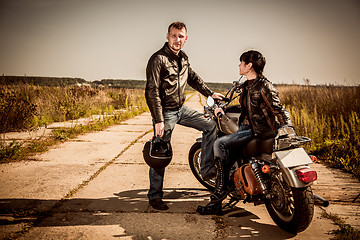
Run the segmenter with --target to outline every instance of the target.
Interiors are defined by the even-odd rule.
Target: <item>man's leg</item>
[[[150,168],[149,172],[150,186],[148,193],[148,197],[150,201],[153,200],[158,199],[162,199],[163,195],[163,190],[162,192],[163,184],[163,180],[164,176],[165,168],[160,169],[156,169]]]
[[[160,200],[163,198],[163,182],[164,178],[165,168],[160,169],[156,169],[150,168],[149,172],[150,186],[148,193],[148,197],[150,202],[151,203],[155,201]],[[169,111],[164,113],[164,135],[162,138],[167,141],[171,141],[171,135],[174,127],[178,119],[178,111]]]
[[[178,123],[182,125],[194,128],[200,131],[202,131],[201,160],[200,172],[203,178],[208,178],[214,176],[215,172],[215,164],[213,152],[213,144],[216,139],[217,135],[217,129],[215,121],[211,119],[204,118],[203,114],[198,112],[197,111],[187,107],[184,105],[180,110],[180,119]]]

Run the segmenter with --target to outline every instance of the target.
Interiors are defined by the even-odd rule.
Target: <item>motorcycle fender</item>
[[[300,188],[306,187],[310,185],[312,185],[312,183],[304,183],[299,180],[296,173],[296,170],[303,168],[310,168],[308,165],[313,163],[309,156],[308,155],[303,148],[295,148],[297,149],[292,149],[288,150],[275,152],[276,157],[282,171],[287,182],[291,187]]]
[[[292,149],[283,151],[279,151],[275,152],[276,156],[280,161],[282,166],[286,168],[290,168],[299,166],[304,165],[312,164],[313,163],[312,161],[306,152],[303,148],[294,148],[296,149]]]

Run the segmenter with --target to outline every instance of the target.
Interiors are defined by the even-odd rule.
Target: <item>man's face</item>
[[[170,49],[176,54],[180,53],[179,52],[183,47],[187,39],[186,30],[187,29],[183,28],[180,30],[173,27],[171,27],[169,33],[167,33],[167,38]]]

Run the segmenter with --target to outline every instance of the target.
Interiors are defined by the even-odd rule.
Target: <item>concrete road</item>
[[[146,113],[100,132],[86,134],[57,146],[45,153],[36,156],[30,161],[0,165],[1,177],[0,206],[1,216],[0,237],[4,238],[18,231],[22,231],[35,220],[34,226],[17,238],[22,239],[265,239],[331,239],[330,232],[338,228],[330,221],[321,217],[322,209],[316,206],[312,223],[306,231],[293,235],[283,231],[274,224],[263,205],[257,206],[239,203],[234,210],[222,216],[201,216],[195,213],[196,206],[208,203],[209,192],[197,182],[188,165],[188,152],[195,139],[201,135],[195,130],[177,125],[174,131],[172,143],[174,152],[173,162],[166,169],[164,186],[165,190],[164,199],[170,207],[168,211],[156,211],[149,206],[146,196],[149,184],[148,175],[148,166],[143,162],[142,149],[144,143],[152,137],[151,115]],[[185,104],[202,112],[199,95],[195,93]]]

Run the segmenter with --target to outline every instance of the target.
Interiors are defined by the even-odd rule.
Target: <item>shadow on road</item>
[[[166,229],[170,221],[185,221],[183,228],[188,224],[188,228],[194,227],[199,228],[200,222],[203,229],[207,227],[202,224],[210,225],[205,221],[209,221],[216,226],[215,231],[222,232],[226,232],[226,236],[230,237],[254,239],[288,239],[294,237],[294,235],[286,233],[276,226],[270,224],[262,223],[257,215],[240,207],[235,207],[229,211],[222,217],[214,216],[202,216],[195,213],[195,210],[198,205],[205,205],[209,198],[209,192],[203,189],[189,188],[169,188],[164,190],[164,199],[168,204],[170,208],[166,211],[156,211],[148,205],[147,196],[147,189],[139,189],[120,192],[112,194],[114,197],[92,199],[90,198],[74,198],[63,201],[60,205],[58,200],[24,199],[0,199],[0,225],[10,225],[30,222],[35,220],[39,217],[47,216],[36,226],[40,228],[47,227],[93,226],[117,225],[126,230],[127,236],[141,236],[141,230],[132,225],[136,222],[141,225],[143,229],[152,229],[155,223],[161,229]]]

